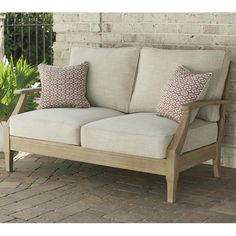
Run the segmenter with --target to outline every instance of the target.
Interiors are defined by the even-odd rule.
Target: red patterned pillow
[[[57,66],[52,66],[41,64],[38,67],[40,75],[42,88],[41,96],[40,101],[39,108],[56,108],[63,107],[82,108],[86,108],[91,107],[86,97],[86,82],[88,67],[88,62],[85,62],[79,65],[61,67]]]
[[[196,74],[191,73],[191,72],[182,66],[179,66],[175,72],[172,77],[167,83],[167,85],[163,88],[161,97],[159,103],[157,107],[157,115],[165,117],[173,120],[177,122],[180,122],[182,114],[181,105],[203,99],[207,91],[208,86],[210,80],[212,76],[212,73]],[[192,122],[197,114],[197,111],[192,113],[191,122]]]

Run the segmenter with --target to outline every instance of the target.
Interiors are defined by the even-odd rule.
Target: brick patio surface
[[[81,222],[95,222],[99,223],[108,222],[197,222],[236,222],[236,169],[222,168],[222,177],[218,179],[213,178],[212,167],[208,165],[202,165],[182,173],[180,176],[178,192],[178,202],[175,204],[166,203],[166,186],[165,177],[161,176],[112,168],[75,162],[33,155],[15,162],[15,172],[11,173],[5,172],[3,159],[0,159],[0,222],[41,222],[45,223],[54,222],[68,222],[72,223]]]

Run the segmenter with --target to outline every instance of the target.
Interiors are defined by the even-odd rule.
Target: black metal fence
[[[8,58],[12,55],[15,62],[22,55],[26,58],[27,62],[32,64],[37,65],[42,62],[46,62],[48,64],[53,64],[53,51],[52,47],[55,40],[55,34],[53,31],[53,17],[52,13],[7,13],[4,25],[5,54]]]

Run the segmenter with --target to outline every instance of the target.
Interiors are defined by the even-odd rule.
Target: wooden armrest
[[[17,92],[15,93],[20,95],[20,97],[14,110],[11,115],[11,116],[16,115],[23,112],[24,110],[25,105],[27,98],[30,93],[38,92],[41,91],[41,87],[38,87],[34,88],[30,88],[22,89],[15,91]],[[7,122],[7,125],[9,125],[9,119]]]
[[[216,105],[220,105],[227,104],[230,102],[227,100],[200,100],[195,102],[182,105],[181,110],[182,108],[182,111],[192,110],[198,108],[205,107],[203,106]]]
[[[183,114],[181,120],[181,121],[172,140],[168,148],[169,152],[172,156],[179,155],[181,152],[186,138],[191,116],[192,110],[206,106],[213,105],[224,105],[229,103],[229,101],[227,100],[202,100],[200,101],[199,101],[182,105],[181,110],[182,108]]]
[[[37,92],[41,91],[41,87],[37,87],[35,88],[31,88],[21,89],[16,91],[16,94],[27,94],[35,92]]]

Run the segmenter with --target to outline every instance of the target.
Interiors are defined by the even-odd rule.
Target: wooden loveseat
[[[5,162],[7,171],[13,171],[13,157],[15,152],[20,151],[83,162],[162,175],[166,176],[167,184],[167,202],[176,202],[176,193],[179,174],[183,171],[208,160],[213,160],[214,177],[220,177],[220,162],[221,144],[225,118],[227,77],[229,65],[229,58],[226,52],[221,50],[169,50],[143,47],[141,50],[135,47],[119,48],[88,48],[78,47],[71,50],[70,65],[78,64],[84,61],[89,61],[87,96],[92,107],[83,109],[63,108],[42,109],[30,112],[23,113],[26,100],[29,93],[39,92],[41,88],[36,88],[19,90],[20,98],[16,107],[11,117],[4,127],[5,139]],[[183,65],[195,72],[212,72],[213,76],[205,99],[194,103],[186,104],[182,106],[183,115],[180,123],[155,115],[155,109],[160,97],[161,89],[178,65]],[[199,109],[198,114],[194,121],[190,124],[191,113]]]

